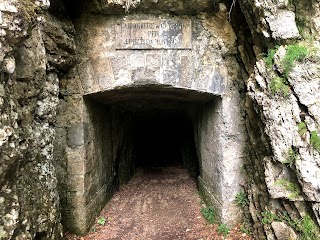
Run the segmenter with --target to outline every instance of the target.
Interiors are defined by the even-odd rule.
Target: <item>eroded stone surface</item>
[[[0,174],[0,200],[1,204],[0,211],[0,239],[62,239],[62,227],[60,223],[60,206],[57,185],[56,171],[53,165],[53,142],[55,130],[53,126],[55,119],[58,100],[59,85],[58,70],[48,62],[48,50],[53,42],[51,38],[51,44],[45,44],[45,32],[42,27],[45,22],[44,10],[50,6],[49,1],[4,1],[0,2],[1,15],[0,28],[3,34],[0,39],[0,60],[2,68],[0,83],[0,143],[1,147],[0,156],[1,161]],[[58,23],[59,29],[64,24]],[[47,23],[51,22],[49,15]],[[38,13],[34,12],[38,6]]]
[[[141,85],[156,84],[196,90],[220,95],[224,93],[227,75],[223,68],[223,60],[220,56],[220,62],[212,60],[208,57],[210,51],[214,54],[214,49],[209,47],[207,52],[204,52],[202,46],[206,45],[208,40],[205,38],[211,34],[202,25],[198,18],[180,19],[176,17],[170,19],[162,17],[156,18],[149,15],[132,15],[125,18],[112,18],[97,17],[91,16],[91,28],[85,27],[89,24],[84,16],[82,21],[79,22],[78,26],[83,57],[89,57],[89,61],[80,67],[86,67],[87,69],[80,69],[86,73],[93,73],[96,77],[95,81],[86,81],[87,78],[91,79],[90,75],[81,75],[82,82],[86,84],[82,86],[84,93],[90,93],[111,90],[115,88]],[[154,27],[163,24],[168,27],[166,23],[171,22],[171,27],[175,24],[183,23],[185,27],[176,35],[173,33],[163,33],[163,38],[154,38],[153,41],[159,40],[172,39],[176,36],[181,38],[179,45],[164,43],[149,46],[138,42],[132,44],[128,42],[128,47],[123,43],[120,45],[116,42],[120,36],[121,41],[130,41],[136,38],[127,38],[130,34],[126,30],[122,31],[117,24],[122,24],[120,22],[128,24],[154,24]],[[151,31],[140,29],[138,35],[148,34]],[[140,48],[147,49],[160,48],[159,50],[139,51]],[[135,51],[122,50],[123,48],[136,49]],[[161,29],[156,33],[160,33]]]
[[[278,240],[286,240],[290,239],[294,240],[298,239],[298,237],[292,229],[283,222],[272,222],[272,227]]]

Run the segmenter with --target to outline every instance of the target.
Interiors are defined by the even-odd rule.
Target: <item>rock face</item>
[[[290,226],[279,228],[279,222],[284,221],[286,225],[290,220],[309,219],[314,229],[309,238],[316,238],[319,221],[319,211],[317,207],[319,203],[319,151],[317,147],[319,128],[319,98],[318,94],[319,90],[319,47],[316,39],[320,38],[316,31],[319,14],[318,8],[311,11],[307,6],[312,6],[303,1],[294,1],[290,2],[278,1],[261,3],[256,1],[253,8],[248,7],[251,1],[241,1],[240,5],[252,33],[256,30],[251,23],[257,24],[259,31],[254,33],[254,50],[256,58],[255,63],[249,62],[245,57],[248,53],[242,55],[243,62],[252,67],[246,69],[250,75],[246,82],[249,98],[246,102],[247,119],[247,127],[250,141],[249,150],[250,162],[247,168],[249,174],[251,171],[251,183],[246,186],[251,199],[249,208],[253,220],[256,226],[263,224],[263,229],[256,229],[256,236],[266,235],[268,239],[281,239],[281,231]],[[305,237],[303,226],[289,224],[294,230]],[[263,48],[269,49],[269,55],[264,58],[259,55]],[[293,54],[301,54],[302,50],[308,52],[304,58],[293,57]],[[313,6],[318,6],[320,2],[314,1]],[[277,24],[281,17],[284,24]],[[272,223],[272,230],[266,221]],[[255,136],[254,131],[258,132],[259,137]],[[274,48],[277,43],[280,47]],[[289,234],[290,230],[284,230]],[[253,107],[255,113],[251,112]],[[259,16],[254,14],[259,12]],[[261,215],[257,213],[261,210]],[[299,33],[295,30],[299,29]]]
[[[215,205],[221,220],[231,225],[245,221],[257,239],[295,239],[300,235],[308,239],[316,239],[320,221],[320,94],[319,40],[320,22],[320,2],[316,0],[291,1],[277,0],[241,0],[224,4],[220,1],[194,0],[102,0],[86,1],[38,0],[6,1],[0,3],[0,239],[62,239],[62,226],[83,235],[89,228],[99,211],[119,184],[126,183],[134,171],[136,158],[135,127],[139,119],[154,119],[154,111],[172,116],[170,111],[178,111],[185,120],[187,135],[178,147],[184,166],[199,176],[199,185],[208,203]],[[235,203],[235,197],[243,188],[250,203],[241,208]]]
[[[48,1],[5,1],[0,3],[1,37],[0,59],[2,69],[0,84],[0,110],[1,114],[0,121],[0,187],[1,191],[0,198],[1,205],[0,210],[0,239],[62,239],[62,226],[60,222],[59,198],[58,194],[56,173],[53,163],[53,141],[55,133],[54,125],[58,101],[59,85],[59,78],[62,68],[67,70],[68,66],[64,62],[74,53],[72,32],[68,32],[67,28],[72,29],[72,25],[68,25],[68,21],[59,20],[45,11],[50,6]],[[50,28],[56,25],[55,32]]]

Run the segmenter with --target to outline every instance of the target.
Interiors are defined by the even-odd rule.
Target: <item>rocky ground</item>
[[[240,230],[240,226],[232,229],[229,234],[225,236],[217,230],[219,225],[210,225],[203,217],[200,211],[204,206],[198,194],[195,180],[191,178],[186,170],[178,167],[171,167],[169,168],[161,168],[139,169],[130,182],[119,190],[97,218],[96,223],[89,234],[84,237],[77,237],[67,233],[65,237],[69,240],[104,240],[109,239],[142,240],[165,240],[184,239],[188,240],[195,239],[203,240],[212,239],[234,239],[248,240],[253,238]]]

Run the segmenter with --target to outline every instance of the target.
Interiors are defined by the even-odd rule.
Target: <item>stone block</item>
[[[160,71],[160,69],[162,65],[162,53],[146,53],[145,56],[145,60],[146,68],[149,69],[156,71]]]
[[[178,85],[185,88],[191,88],[192,84],[193,74],[193,64],[191,56],[181,56],[180,59],[180,66],[179,73],[180,77]]]
[[[139,52],[140,53],[132,53],[128,58],[128,69],[131,70],[136,69],[145,68],[145,65],[148,64],[145,60],[144,54]]]
[[[114,79],[116,85],[118,85],[117,82],[128,82],[129,80],[129,73],[128,69],[127,58],[124,56],[123,56],[119,55],[121,56],[111,57],[111,63],[112,71]]]
[[[157,84],[157,73],[152,70],[147,69],[143,68],[139,68],[141,69],[132,70],[131,76],[133,81],[135,85],[138,84]]]
[[[67,195],[67,204],[64,208],[62,220],[63,225],[65,230],[81,235],[81,234],[85,234],[88,230],[88,226],[86,220],[86,212],[82,209],[86,209],[85,208],[84,200],[85,201],[84,195],[82,195],[77,192],[68,192]]]
[[[84,137],[84,125],[82,121],[81,123],[77,123],[72,125],[68,128],[67,137],[67,142],[69,147],[74,147],[72,148],[79,146],[84,145],[85,142]]]
[[[86,150],[84,146],[83,145],[75,148],[68,148],[68,147],[65,149],[68,167],[69,168],[68,170],[70,174],[80,174],[82,173],[74,172],[71,168],[74,164],[82,162],[85,162],[86,152]]]
[[[97,88],[98,89],[97,79],[95,79],[100,77],[98,68],[99,69],[98,65],[99,61],[97,59],[93,59],[90,61],[86,61],[81,63],[78,68],[78,71],[80,82],[81,85],[84,93],[94,92]]]
[[[66,195],[67,201],[68,210],[72,210],[78,208],[83,208],[85,205],[85,194],[81,194],[78,192],[71,190],[72,191],[67,191]]]
[[[68,158],[68,173],[71,174],[85,174],[85,162],[84,164],[85,159],[82,159],[82,162],[81,159],[78,159],[78,161],[70,161]]]
[[[179,74],[178,70],[163,70],[163,84],[174,86],[176,86],[176,84],[179,80]]]
[[[208,87],[209,92],[219,95],[221,95],[223,94],[225,90],[224,77],[220,74],[216,72],[214,72],[211,77],[211,80],[209,82],[209,89]]]
[[[68,182],[68,188],[73,191],[77,192],[77,194],[83,195],[85,193],[86,187],[85,189],[84,179],[84,175],[80,174],[81,175],[69,175]]]

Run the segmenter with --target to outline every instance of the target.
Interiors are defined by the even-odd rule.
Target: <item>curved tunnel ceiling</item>
[[[212,100],[219,98],[213,94],[186,89],[155,85],[149,85],[147,86],[138,86],[121,88],[113,90],[95,93],[86,95],[85,98],[87,98],[108,105],[116,106],[126,110],[133,111],[148,111],[158,109],[178,109],[185,105],[196,104],[204,104]]]

